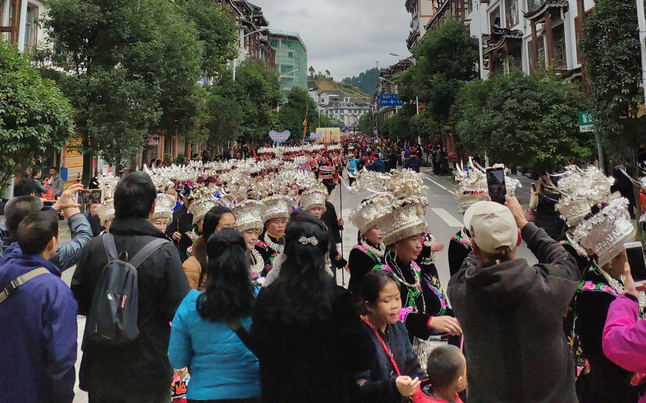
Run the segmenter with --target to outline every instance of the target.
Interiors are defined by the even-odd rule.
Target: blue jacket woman
[[[236,399],[236,402],[257,402],[260,395],[259,365],[256,357],[243,342],[238,334],[248,333],[251,325],[251,314],[256,292],[251,281],[244,239],[236,229],[227,229],[220,232],[215,232],[207,241],[207,251],[209,259],[205,292],[194,290],[189,293],[179,307],[173,320],[168,353],[171,365],[177,369],[188,367],[191,376],[186,397],[191,401],[203,401]],[[227,324],[239,319],[243,329],[236,334]]]

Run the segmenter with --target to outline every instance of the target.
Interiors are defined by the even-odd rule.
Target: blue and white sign
[[[318,140],[322,138],[323,134],[322,132],[318,133],[313,132],[310,134],[310,138],[313,140]]]
[[[287,130],[282,133],[279,133],[274,130],[271,130],[269,134],[270,138],[276,143],[283,143],[287,141],[290,136],[290,132]]]
[[[396,94],[380,94],[379,96],[380,106],[384,107],[393,106],[402,106],[403,102],[402,101],[398,99],[398,95]]]

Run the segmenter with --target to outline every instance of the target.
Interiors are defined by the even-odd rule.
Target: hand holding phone
[[[504,171],[504,167],[495,167],[493,168],[487,168],[486,173],[489,195],[492,201],[499,203],[504,205],[506,200],[505,198],[506,192],[506,188]]]
[[[644,257],[644,252],[643,247],[641,242],[632,242],[624,244],[624,246],[626,253],[627,259],[630,269],[631,278],[637,283],[643,283],[646,279],[646,261]]]

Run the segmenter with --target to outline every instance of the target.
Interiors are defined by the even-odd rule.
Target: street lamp
[[[241,39],[244,41],[245,38],[253,34],[263,32],[269,31],[271,29],[268,27],[263,27],[259,29],[251,32],[242,36]],[[233,58],[233,81],[237,80],[236,79],[236,64],[237,58]]]
[[[412,57],[407,57],[403,59],[408,60],[412,62],[414,66],[418,62],[411,56]],[[417,115],[419,115],[419,100],[417,95],[416,97],[416,101]],[[388,54],[395,57],[400,57],[398,54],[391,52]],[[421,139],[419,135],[418,138],[418,144],[421,144]]]

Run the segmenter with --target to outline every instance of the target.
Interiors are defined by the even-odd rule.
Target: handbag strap
[[[34,269],[12,280],[4,289],[0,294],[0,303],[2,303],[19,288],[27,282],[32,279],[40,275],[50,273],[46,268],[42,267],[40,268]]]
[[[242,342],[251,352],[255,354],[252,345],[249,335],[246,330],[242,325],[240,318],[230,318],[225,320],[225,322],[230,329],[235,333]]]
[[[398,376],[401,376],[401,373],[390,349],[385,342],[374,325],[369,321],[367,317],[361,315],[361,318],[365,323],[369,325],[374,332],[380,342],[386,353],[389,357],[394,368]]]

